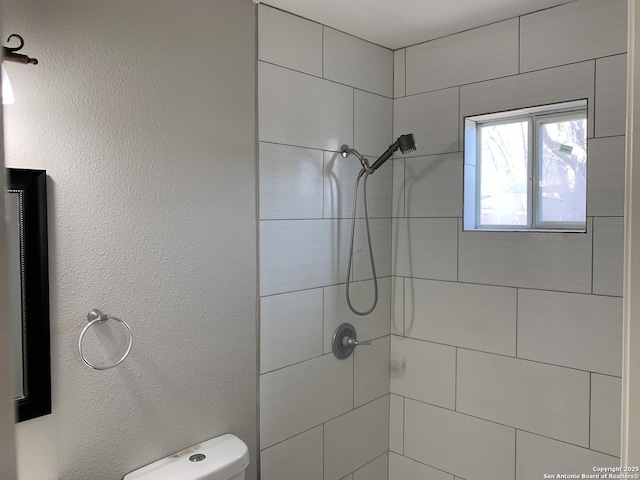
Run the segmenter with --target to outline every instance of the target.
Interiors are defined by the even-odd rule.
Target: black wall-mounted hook
[[[13,47],[3,46],[3,60],[17,63],[37,65],[38,64],[38,60],[23,54],[15,53],[23,48],[24,44],[24,39],[20,35],[16,34],[12,34],[8,37],[7,42],[10,42],[13,38],[17,38],[20,43],[18,47]]]

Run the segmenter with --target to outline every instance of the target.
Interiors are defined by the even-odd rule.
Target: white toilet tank
[[[249,455],[247,445],[237,437],[231,434],[226,434],[193,446],[150,464],[126,475],[123,480],[245,480],[245,471],[249,464]]]

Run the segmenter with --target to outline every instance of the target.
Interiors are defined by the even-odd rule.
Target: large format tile
[[[460,107],[461,117],[485,114],[576,100],[588,99],[588,136],[593,138],[595,60],[492,80],[477,83],[461,87],[460,100]]]
[[[610,57],[597,59],[596,63],[595,124],[595,137],[603,136],[626,135],[626,111],[627,55],[623,54]]]
[[[405,74],[406,70],[405,62],[406,56],[406,49],[402,49],[394,51],[394,98],[402,97],[406,95],[406,78]]]
[[[406,399],[405,404],[405,456],[458,476],[478,480],[514,480],[515,450],[515,433],[514,429],[437,407]]]
[[[523,232],[499,232],[461,231],[459,239],[459,280],[465,282],[586,293],[591,293],[592,233],[591,221],[587,219],[587,233]]]
[[[454,476],[439,470],[438,470],[403,456],[393,453],[389,453],[389,480],[454,480]]]
[[[521,429],[534,432],[571,443],[588,447],[589,441],[589,373],[540,363],[460,349],[458,353],[457,374],[457,410],[464,413]]]
[[[399,276],[425,278],[456,281],[457,277],[457,219],[453,218],[444,219],[440,218],[427,219],[423,218],[416,218],[412,219],[398,219],[393,222],[393,274]]]
[[[406,94],[410,95],[514,74],[518,74],[518,19],[511,19],[416,45],[406,48]]]
[[[516,352],[516,290],[511,288],[497,287],[449,282],[443,282],[406,278],[404,292],[405,314],[405,336],[466,348],[514,356]]]
[[[266,374],[260,376],[260,437],[262,447],[268,447],[349,411],[353,405],[353,359],[339,360],[330,354]],[[336,388],[337,384],[345,388]]]
[[[389,450],[401,454],[403,453],[404,445],[404,397],[392,394],[390,396],[390,419],[389,442]]]
[[[463,153],[457,153],[450,154],[410,158],[405,159],[405,180],[404,184],[405,196],[405,217],[462,217],[463,189]]]
[[[324,27],[324,78],[332,80],[364,90],[382,95],[391,98],[393,94],[393,52],[390,50],[328,27]]]
[[[322,25],[261,4],[258,13],[258,59],[318,76],[322,76]]]
[[[621,418],[621,406],[622,382],[620,378],[595,374],[591,376],[591,413],[590,436],[590,448],[605,453],[616,456],[620,456]]]
[[[323,212],[323,151],[261,142],[259,155],[260,199],[260,219],[293,219],[322,218]]]
[[[594,219],[593,262],[593,293],[605,295],[622,296],[623,282],[624,252],[624,217],[600,217]]]
[[[262,296],[335,284],[346,279],[346,275],[351,225],[350,220],[303,220],[299,221],[285,220],[260,222],[260,287]],[[378,276],[382,278],[391,274],[391,219],[374,219],[370,221],[372,243]],[[364,220],[357,220],[356,225],[356,233],[354,242],[353,275],[355,280],[372,278],[370,260]]]
[[[620,136],[613,137],[592,139],[588,141],[587,216],[624,216],[625,178],[625,136]]]
[[[522,72],[541,69],[625,52],[627,47],[627,2],[623,0],[581,0],[553,8],[522,16],[520,20],[520,67]]]
[[[378,278],[379,295],[378,303],[373,312],[365,316],[357,315],[350,310],[346,301],[346,285],[342,284],[325,287],[324,292],[324,353],[332,352],[331,344],[333,335],[338,326],[345,322],[351,323],[354,327],[360,340],[366,340],[378,338],[389,335],[390,331],[390,307],[391,277]],[[374,297],[373,281],[351,282],[350,293],[353,307],[362,310],[367,309],[372,305]]]
[[[353,144],[353,89],[345,86],[259,61],[258,95],[259,101],[259,140],[269,142],[337,151],[343,143]]]
[[[354,480],[388,480],[388,453],[385,453],[354,472]]]
[[[622,317],[622,299],[609,297],[528,290],[519,290],[518,295],[518,357],[590,371],[614,375],[621,375]]]
[[[455,408],[456,348],[402,337],[391,336],[391,372],[390,389],[391,393],[411,398],[451,409]]]
[[[459,117],[458,119],[459,93],[459,88],[449,88],[449,89],[426,93],[409,97],[405,97],[394,100],[394,139],[403,134],[413,133],[417,144],[417,151],[409,153],[410,156],[439,154],[459,151],[458,132]]]
[[[263,373],[322,355],[323,323],[323,288],[314,289],[260,298],[260,371]]]
[[[376,158],[383,154],[393,142],[392,137],[393,111],[393,100],[385,97],[358,90],[354,90],[354,148],[364,155],[372,156]]]
[[[593,467],[616,467],[620,465],[619,459],[614,457],[595,452],[590,450],[525,432],[517,431],[517,454],[516,474],[517,480],[539,480],[544,478],[544,474],[594,474]]]
[[[389,335],[372,341],[371,345],[358,347],[354,352],[354,406],[357,407],[389,393],[389,374],[390,342]]]
[[[323,480],[323,426],[319,426],[260,452],[261,462],[260,466],[261,480]]]
[[[339,266],[345,265],[339,259],[340,243],[335,241],[336,233],[336,225],[332,225],[330,220],[314,220],[298,221],[289,220],[285,221],[260,221],[260,285],[261,295],[268,295],[290,291],[318,287],[331,282],[337,275],[335,265],[337,257]]]
[[[325,424],[324,449],[324,480],[337,480],[367,464],[387,451],[388,447],[389,411],[389,396],[377,400],[330,421]],[[341,386],[339,382],[334,385]]]
[[[345,159],[338,153],[324,151],[324,218],[352,218],[353,210],[353,198],[356,178],[362,167],[360,163],[355,156],[350,156]],[[392,172],[392,163],[388,162],[378,169],[375,174],[368,177],[367,182],[367,196],[369,218],[391,218]],[[364,179],[361,179],[359,184],[357,210],[357,218],[365,218],[363,193]]]

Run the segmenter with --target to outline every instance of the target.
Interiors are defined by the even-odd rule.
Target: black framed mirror
[[[26,420],[51,413],[50,339],[49,314],[48,251],[46,185],[46,170],[7,169],[6,202],[11,297],[12,373],[17,422]]]

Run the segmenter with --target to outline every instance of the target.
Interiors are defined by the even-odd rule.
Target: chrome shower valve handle
[[[372,345],[370,340],[361,342],[357,340],[357,336],[354,326],[348,323],[343,323],[338,327],[334,333],[332,341],[332,350],[335,356],[339,359],[346,359],[351,355],[357,346]]]

